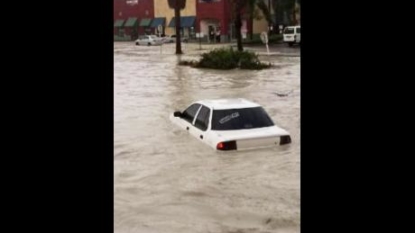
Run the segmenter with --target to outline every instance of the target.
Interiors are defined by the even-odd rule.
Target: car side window
[[[196,127],[203,131],[206,131],[209,125],[210,109],[204,106],[203,105],[199,112],[196,119],[195,123],[195,127]]]
[[[195,116],[201,105],[199,104],[194,104],[190,106],[182,113],[182,118],[190,123],[192,123]]]
[[[301,28],[296,28],[296,32],[297,34],[301,34]]]

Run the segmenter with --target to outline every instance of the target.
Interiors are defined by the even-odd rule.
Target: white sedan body
[[[159,45],[163,44],[163,43],[162,39],[154,35],[141,35],[143,36],[139,36],[139,37],[135,42],[136,45],[148,45],[146,46],[155,45]]]
[[[192,103],[184,112],[175,112],[170,116],[170,120],[182,129],[187,131],[196,138],[216,150],[243,150],[278,146],[291,143],[291,137],[287,131],[275,125],[265,111],[260,105],[244,99],[221,99],[217,100],[205,100]]]
[[[174,43],[175,42],[175,38],[172,38],[172,37],[168,35],[162,38],[164,44],[165,43]]]

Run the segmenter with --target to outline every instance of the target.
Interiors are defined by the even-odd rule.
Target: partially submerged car
[[[174,124],[187,131],[193,136],[205,143],[216,150],[242,150],[277,146],[291,143],[291,138],[289,133],[285,130],[275,125],[264,109],[259,104],[243,99],[220,99],[216,100],[204,100],[193,103],[183,112],[177,111],[170,115],[170,119]]]

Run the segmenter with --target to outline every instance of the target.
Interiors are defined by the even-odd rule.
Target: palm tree
[[[300,23],[301,18],[297,18],[297,14],[298,15],[300,16],[301,6],[300,0],[296,0],[294,8],[294,20],[296,25]]]
[[[269,25],[272,25],[273,23],[271,13],[271,7],[270,2],[268,3],[269,5],[266,4],[265,1],[258,1],[257,3],[257,7],[260,9]]]
[[[242,24],[242,18],[243,10],[247,10],[247,16],[248,14],[250,21],[254,18],[259,18],[258,13],[255,9],[255,6],[259,6],[258,7],[264,14],[268,22],[272,22],[270,14],[268,10],[267,12],[267,7],[264,7],[264,3],[263,0],[230,0],[233,8],[232,12],[233,12],[235,27],[236,31],[235,33],[237,41],[237,45],[238,51],[243,51],[242,40],[241,30]],[[252,29],[250,32],[252,38]],[[268,16],[267,14],[268,11]]]
[[[246,7],[248,12],[248,16],[250,23],[251,26],[248,31],[249,31],[249,36],[252,41],[253,37],[253,32],[252,27],[253,21],[256,15],[258,18],[255,6],[257,1],[258,2],[260,1],[254,0],[247,0],[247,5]]]
[[[180,30],[181,26],[180,21],[180,10],[182,10],[185,8],[186,0],[168,0],[168,4],[170,8],[174,9],[175,13],[175,20],[176,38],[176,53],[174,54],[183,54],[182,50],[181,49],[181,35]]]
[[[235,17],[234,20],[236,32],[237,46],[238,51],[243,51],[242,42],[242,38],[241,31],[242,23],[241,12],[247,3],[247,0],[230,0],[232,5],[234,17]]]
[[[268,22],[268,26],[273,24],[269,6],[266,4],[264,0],[248,0],[248,4],[247,6],[249,17],[249,19],[252,26],[253,24],[253,19],[260,20],[263,18]],[[253,37],[253,31],[251,27],[250,32],[250,38],[252,41]],[[260,15],[260,12],[262,12],[263,16]]]
[[[275,14],[275,16],[276,24],[279,25],[283,23],[283,17],[284,13],[288,14],[289,15],[293,14],[293,20],[292,24],[295,24],[295,11],[296,1],[299,5],[301,1],[297,0],[272,0],[272,4]]]

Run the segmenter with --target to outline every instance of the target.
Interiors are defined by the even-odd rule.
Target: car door
[[[194,119],[201,106],[201,105],[196,103],[191,105],[190,105],[182,114],[180,118],[180,127],[184,129],[189,132],[191,131],[190,129],[195,127],[193,125]]]
[[[210,142],[207,133],[209,129],[209,126],[211,111],[207,106],[202,105],[200,109],[197,114],[193,124],[193,126],[190,130],[190,133],[194,136],[200,140],[205,141],[208,143]]]
[[[152,40],[150,36],[145,36],[145,43],[146,41],[145,45],[147,45],[152,42]]]
[[[301,40],[301,29],[302,28],[298,27],[296,29],[296,41],[298,44]]]
[[[142,45],[146,45],[147,44],[146,39],[146,37],[144,36],[140,36],[139,44]]]

